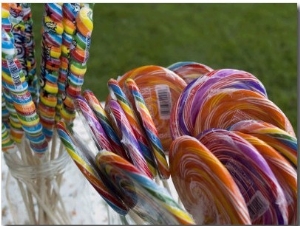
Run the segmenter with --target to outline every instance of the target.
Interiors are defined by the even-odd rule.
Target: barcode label
[[[261,216],[268,210],[269,206],[269,201],[264,197],[260,191],[257,191],[252,197],[248,203],[247,204],[248,209],[251,219],[254,220]]]
[[[170,117],[171,109],[172,105],[171,100],[171,95],[169,86],[165,85],[159,85],[155,86],[156,95],[158,102],[160,118],[163,119],[169,119]]]
[[[21,84],[20,75],[21,74],[19,74],[21,70],[19,69],[13,59],[9,59],[8,61],[7,59],[8,68],[9,70],[14,84],[17,89],[22,88]]]

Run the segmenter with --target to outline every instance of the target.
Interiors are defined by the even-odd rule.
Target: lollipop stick
[[[134,211],[130,210],[128,213],[128,214],[137,225],[142,225],[146,222],[138,216]]]

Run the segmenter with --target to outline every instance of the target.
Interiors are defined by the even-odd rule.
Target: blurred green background
[[[178,61],[193,61],[205,64],[215,69],[230,68],[245,70],[257,76],[265,86],[270,100],[280,107],[290,120],[296,132],[297,124],[297,4],[271,3],[224,3],[220,4],[188,3],[130,3],[96,3],[94,7],[94,27],[87,72],[83,89],[91,89],[101,101],[108,95],[107,82],[109,78],[115,78],[134,68],[146,65],[158,65],[166,67]],[[39,3],[32,4],[36,47],[36,54],[39,62],[41,37],[40,33],[43,10],[43,4]]]

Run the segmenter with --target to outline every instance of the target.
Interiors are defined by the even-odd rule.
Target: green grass
[[[91,89],[100,100],[104,100],[109,92],[106,85],[109,78],[115,78],[136,67],[153,64],[166,67],[178,61],[194,61],[205,64],[215,69],[226,68],[242,69],[251,73],[258,77],[266,87],[269,98],[287,115],[296,131],[297,125],[297,4],[270,3],[264,4],[253,3],[249,4],[234,3],[210,4],[197,3],[191,4],[176,3],[152,4],[143,3],[137,4],[104,4],[97,3],[94,7],[94,27],[89,61],[83,89]],[[43,4],[32,4],[37,46],[40,42],[40,30],[43,8]]]

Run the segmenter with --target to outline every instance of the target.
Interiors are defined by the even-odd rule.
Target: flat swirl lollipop
[[[252,223],[253,224],[288,224],[288,205],[284,193],[273,172],[264,158],[256,149],[256,148],[247,141],[233,132],[221,129],[211,129],[205,131],[199,135],[199,141],[216,156],[229,172],[238,186],[246,202]]]
[[[138,87],[132,78],[125,81],[125,89],[128,89],[128,93],[130,94],[133,100],[132,104],[137,115],[139,120],[143,126],[143,128],[145,131],[153,152],[153,156],[155,157],[157,170],[161,179],[168,179],[170,175],[168,163],[165,154],[160,140],[158,136],[158,133],[148,109]]]
[[[78,146],[78,144],[74,143],[71,137],[71,132],[67,128],[66,124],[62,120],[57,123],[57,128],[58,134],[66,150],[76,165],[89,182],[107,203],[118,213],[124,215],[128,212],[128,208],[120,200],[117,195],[111,193],[103,182],[95,166],[94,160],[87,157],[88,153],[83,152]]]
[[[113,149],[104,130],[98,120],[92,109],[91,109],[86,101],[82,96],[79,96],[74,99],[75,103],[76,111],[84,117],[85,121],[84,125],[88,126],[92,133],[92,136],[94,140],[97,144],[100,149],[105,149],[110,151],[114,150]]]
[[[134,212],[148,223],[151,224],[194,224],[193,220],[188,213],[183,210],[164,188],[159,186],[146,175],[143,173],[136,167],[121,157],[111,152],[104,151],[98,153],[96,157],[96,162],[99,168],[108,179],[113,182],[116,187],[129,195],[133,191],[135,192],[137,201],[136,205],[132,209]]]
[[[153,178],[147,163],[143,155],[137,139],[127,118],[123,110],[118,102],[114,100],[109,100],[105,107],[105,109],[112,124],[114,129],[116,132],[125,150],[131,161],[130,162],[137,167],[148,176],[151,178]]]
[[[120,141],[120,140],[112,126],[107,114],[101,104],[92,91],[88,90],[84,90],[82,94],[85,99],[92,110],[100,123],[106,134],[108,139],[110,142],[112,149],[113,152],[128,160],[129,160],[129,158],[126,153]]]
[[[136,83],[139,88],[151,115],[157,129],[159,137],[162,143],[163,148],[166,153],[168,153],[169,147],[172,141],[170,130],[170,116],[172,108],[181,93],[186,86],[186,82],[179,76],[170,70],[166,68],[158,66],[152,65],[148,65],[136,68],[126,73],[119,78],[118,82],[121,88],[124,88],[124,83],[127,78],[132,78]]]
[[[230,174],[223,164],[200,142],[196,138],[185,135],[177,138],[173,141],[169,152],[171,177],[177,192],[184,206],[187,210],[194,217],[196,224],[251,224],[251,222],[247,207],[243,197],[238,187]]]
[[[276,177],[279,183],[282,188],[286,198],[288,206],[288,215],[289,217],[288,224],[295,225],[297,221],[297,172],[288,161],[273,148],[263,141],[254,136],[247,134],[241,132],[235,131],[235,133],[246,140],[254,146],[265,159]]]
[[[212,71],[213,69],[206,65],[200,63],[189,61],[184,61],[180,62],[177,62],[167,67],[170,70],[174,72],[184,79],[187,84],[188,84],[195,79],[205,76],[207,73]]]
[[[111,98],[117,101],[120,105],[126,116],[128,121],[131,126],[135,136],[137,139],[139,145],[142,152],[142,154],[147,162],[149,168],[154,178],[156,175],[156,168],[154,160],[153,154],[151,151],[149,143],[146,135],[143,128],[138,119],[127,97],[123,91],[119,86],[117,81],[113,79],[109,79],[108,83],[108,90],[109,88]]]
[[[222,89],[204,99],[202,106],[199,106],[198,114],[195,122],[193,135],[196,136],[203,131],[210,128],[223,128],[225,129],[239,121],[248,119],[261,120],[274,125],[284,130],[294,137],[295,135],[292,125],[286,116],[277,105],[276,105],[271,101],[260,94],[254,91],[238,89]]]
[[[230,126],[229,130],[238,131],[252,135],[256,137],[265,142],[279,152],[283,156],[297,169],[297,153],[298,151],[297,138],[296,138],[285,131],[274,125],[264,121],[254,120],[243,120]]]

